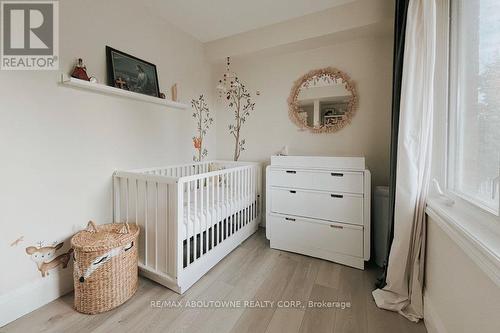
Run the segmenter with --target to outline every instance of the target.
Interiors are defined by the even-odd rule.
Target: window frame
[[[443,169],[442,182],[445,186],[446,191],[446,195],[453,199],[455,202],[468,209],[479,210],[480,215],[487,218],[488,216],[500,222],[500,195],[497,195],[498,207],[498,211],[488,206],[476,198],[460,191],[457,191],[455,186],[456,178],[455,168],[450,167],[452,163],[456,164],[457,155],[459,110],[458,102],[461,94],[460,87],[458,83],[460,75],[460,60],[453,56],[453,52],[460,53],[457,35],[461,35],[458,26],[458,19],[454,18],[455,8],[461,0],[449,0],[447,3],[448,20],[445,34],[447,42],[442,44],[446,49],[446,58],[441,60],[446,62],[446,71],[445,75],[446,87],[446,120],[445,125],[446,137],[444,145],[445,162]]]
[[[437,10],[437,27],[436,67],[434,82],[434,119],[431,172],[431,177],[435,179],[437,183],[443,185],[444,193],[436,186],[431,186],[426,207],[427,223],[431,223],[439,227],[464,254],[473,260],[478,266],[500,288],[500,218],[447,191],[448,148],[449,86],[449,39],[451,17],[450,2],[455,0],[445,0],[436,2]]]

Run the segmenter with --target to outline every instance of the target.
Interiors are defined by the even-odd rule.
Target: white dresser
[[[369,170],[365,169],[365,157],[272,156],[271,165],[267,167],[266,210],[266,234],[272,248],[295,252],[336,262],[364,270],[364,262],[370,259],[370,210],[371,178]]]

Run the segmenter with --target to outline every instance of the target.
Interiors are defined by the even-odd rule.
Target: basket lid
[[[89,221],[86,229],[79,232],[71,238],[71,244],[74,249],[86,252],[91,252],[115,248],[131,242],[136,238],[139,233],[139,229],[136,224],[120,223],[113,223],[96,226],[93,221]]]

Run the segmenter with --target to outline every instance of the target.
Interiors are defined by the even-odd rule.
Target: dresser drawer
[[[275,186],[295,188],[342,192],[353,193],[358,193],[362,194],[364,189],[363,182],[363,172],[327,171],[318,171],[294,169],[291,169],[272,169],[270,173],[270,185]]]
[[[298,253],[300,249],[311,249],[310,253],[314,253],[314,251],[324,251],[338,253],[358,257],[363,257],[363,227],[336,223],[330,223],[308,219],[302,219],[298,217],[280,216],[270,216],[270,220],[272,231],[272,239],[281,243],[289,244],[289,248],[293,250],[296,246]]]
[[[278,188],[271,188],[271,213],[277,213],[340,222],[354,224],[363,225],[363,195],[353,194],[299,190],[293,190]]]

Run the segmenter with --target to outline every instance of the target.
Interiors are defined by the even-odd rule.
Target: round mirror
[[[300,78],[294,83],[288,102],[290,119],[301,128],[306,129],[315,133],[330,133],[338,131],[349,124],[356,111],[357,99],[355,88],[348,75],[332,67],[321,69],[311,71]]]

